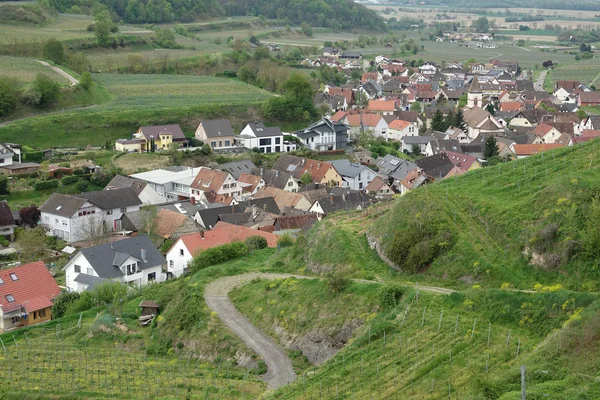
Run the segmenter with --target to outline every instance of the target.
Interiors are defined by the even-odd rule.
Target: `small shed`
[[[139,308],[140,306],[142,310],[141,312],[141,316],[147,316],[152,315],[156,316],[158,313],[159,306],[157,302],[152,300],[144,300],[139,304]]]

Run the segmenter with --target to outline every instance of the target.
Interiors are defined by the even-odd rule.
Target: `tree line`
[[[291,2],[283,0],[218,0],[63,0],[41,0],[42,4],[62,12],[75,12],[90,13],[93,8],[99,4],[106,6],[109,10],[114,21],[122,20],[127,23],[154,23],[178,21],[183,22],[192,22],[200,17],[211,16],[236,15],[245,15],[262,16],[272,19],[286,20],[293,24],[299,25],[308,21],[314,26],[350,30],[355,28],[376,31],[385,31],[385,24],[383,18],[373,11],[350,0],[311,0],[300,2]]]

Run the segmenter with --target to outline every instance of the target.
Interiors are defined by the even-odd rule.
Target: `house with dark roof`
[[[157,244],[161,243],[164,240],[171,239],[175,239],[182,235],[199,231],[200,227],[187,215],[180,212],[171,210],[165,208],[161,208],[155,213],[150,210],[142,209],[134,212],[124,213],[121,219],[121,225],[123,230],[129,233],[140,233],[153,234],[160,238]]]
[[[151,205],[156,204],[160,204],[165,202],[165,198],[157,193],[155,189],[146,182],[142,180],[137,179],[120,175],[115,175],[111,181],[106,186],[103,190],[112,190],[126,188],[131,188],[135,193],[143,204]]]
[[[0,270],[0,333],[21,327],[33,325],[50,320],[52,316],[51,310],[54,299],[62,292],[42,260],[12,268]]]
[[[142,202],[131,187],[84,193],[77,195],[69,195],[53,193],[39,209],[41,213],[40,222],[47,230],[48,235],[58,237],[70,243],[101,236],[108,232],[122,230],[120,220],[123,213],[136,211],[140,209]]]
[[[187,147],[189,142],[182,131],[179,125],[174,124],[172,125],[150,126],[142,126],[133,134],[131,139],[120,139],[115,142],[115,149],[118,151],[124,151],[149,152],[157,150],[168,150],[174,145],[180,147]]]
[[[290,173],[282,171],[276,170],[270,170],[262,168],[254,168],[251,172],[252,175],[260,176],[264,181],[266,186],[273,187],[284,190],[292,192],[298,192],[299,187],[297,182]]]
[[[317,215],[318,219],[320,219],[327,215],[340,211],[344,211],[363,210],[371,204],[372,200],[366,193],[352,191],[347,193],[336,195],[332,194],[328,196],[315,201],[308,211]]]
[[[66,277],[66,286],[70,292],[82,292],[104,281],[111,281],[120,282],[138,287],[154,282],[163,282],[167,277],[163,270],[163,266],[166,266],[166,260],[147,235],[141,235],[136,237],[132,237],[82,249],[71,258],[64,268]]]
[[[422,158],[416,161],[417,166],[427,175],[434,180],[440,180],[452,176],[459,175],[465,172],[460,168],[454,165],[449,156],[445,153],[441,153]]]
[[[578,105],[579,107],[586,106],[595,106],[600,105],[600,92],[592,91],[594,92],[587,92],[583,91],[579,93],[577,106]]]
[[[1,236],[8,240],[12,240],[14,232],[14,230],[17,226],[12,212],[7,202],[5,201],[0,201],[0,236]]]
[[[437,154],[437,139],[432,136],[420,136],[405,136],[401,138],[402,145],[401,150],[406,153],[413,153],[417,148],[420,153],[428,156],[432,155]]]
[[[377,198],[387,198],[393,196],[395,193],[391,186],[384,180],[378,176],[369,183],[365,189],[365,193],[372,195]]]
[[[277,217],[274,222],[273,227],[274,232],[285,233],[296,233],[301,230],[306,226],[317,220],[317,216],[313,213],[306,213],[308,214],[296,215],[285,215]]]
[[[393,186],[399,187],[398,185],[403,178],[411,171],[418,166],[413,162],[405,159],[401,159],[389,154],[381,159],[377,159],[377,165],[379,169],[378,173],[380,177]]]
[[[322,119],[312,124],[306,128],[295,132],[292,135],[298,138],[304,146],[316,151],[344,150],[347,146],[349,138],[349,127],[342,123],[336,123],[327,118],[322,118]]]
[[[248,123],[237,138],[235,139],[245,147],[249,149],[258,148],[260,153],[277,153],[285,151],[283,134],[279,127],[267,127],[261,122],[255,122],[251,123]]]
[[[361,164],[354,163],[347,159],[332,160],[331,163],[342,177],[343,179],[342,187],[347,187],[353,190],[364,190],[370,182],[377,176],[377,173],[366,166]]]
[[[219,119],[217,120],[205,120],[201,121],[195,132],[195,138],[209,144],[212,149],[216,150],[234,147],[235,141],[235,135],[229,120],[223,119]]]
[[[236,180],[242,173],[251,173],[257,167],[251,160],[247,159],[245,160],[233,161],[221,164],[219,164],[218,169],[229,172]]]

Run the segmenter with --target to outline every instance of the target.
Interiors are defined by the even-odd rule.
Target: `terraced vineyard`
[[[51,77],[61,84],[66,86],[68,84],[68,80],[55,72],[51,69],[32,59],[6,56],[0,56],[0,76],[6,76],[14,78],[23,83],[28,83],[33,81],[38,73],[42,73]]]
[[[595,58],[594,59],[581,61],[567,65],[560,65],[551,71],[551,78],[553,82],[560,80],[577,80],[584,84],[596,84],[600,83],[600,66]]]
[[[93,79],[105,86],[116,97],[111,103],[95,108],[127,110],[149,108],[153,109],[186,107],[210,104],[244,104],[261,102],[272,96],[267,92],[255,87],[233,79],[198,76],[152,75],[136,75],[96,74]]]
[[[10,44],[24,42],[36,42],[54,38],[61,40],[68,40],[90,38],[94,37],[93,32],[87,31],[87,27],[94,21],[88,16],[61,14],[58,19],[45,23],[40,26],[24,25],[16,25],[4,24],[0,25],[2,32],[0,36],[0,44]]]
[[[67,326],[56,325],[51,329],[33,329],[16,339],[5,333],[0,351],[0,379],[4,382],[10,382],[10,393],[28,398],[40,395],[60,396],[71,395],[77,398],[121,398],[126,396],[132,398],[185,398],[190,395],[194,398],[229,399],[234,398],[254,398],[264,390],[264,384],[252,378],[242,369],[231,369],[204,362],[194,357],[162,356],[153,356],[129,343],[103,343],[91,337],[94,329],[109,330],[106,326],[90,321],[79,327],[76,320]],[[0,398],[9,387],[0,390]]]

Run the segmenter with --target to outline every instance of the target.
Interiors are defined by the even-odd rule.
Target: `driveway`
[[[537,91],[544,91],[544,87],[543,87],[546,76],[548,72],[547,70],[541,72],[538,78],[534,84],[534,90]]]

